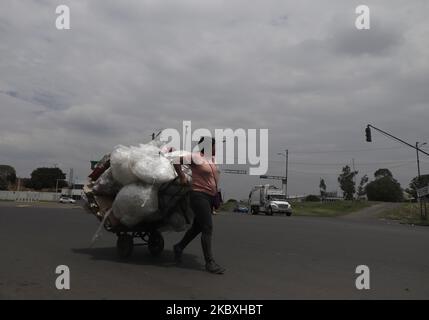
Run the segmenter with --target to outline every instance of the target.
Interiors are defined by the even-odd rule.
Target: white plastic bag
[[[171,163],[175,163],[179,164],[180,163],[179,158],[181,157],[185,157],[189,159],[191,158],[192,154],[190,152],[182,150],[177,150],[165,154],[165,156]],[[182,166],[181,164],[182,172],[183,172],[188,183],[189,184],[193,183],[192,182],[192,171],[190,165],[191,164],[183,164]],[[179,181],[176,182],[179,183]]]
[[[137,177],[133,175],[133,174],[130,168],[130,160],[131,148],[122,145],[118,145],[112,153],[110,158],[112,174],[115,180],[123,185],[125,185],[136,182],[138,181]]]
[[[142,144],[138,147],[132,147],[129,158],[130,160],[129,164],[132,174],[138,178],[142,182],[150,184],[162,184],[173,180],[176,176],[174,168],[170,161],[166,158],[159,148],[155,146],[147,144]]]
[[[158,212],[158,187],[151,185],[145,185],[138,183],[134,183],[123,187],[116,197],[112,207],[114,216],[119,219],[122,224],[126,226],[131,227],[141,222],[150,222],[155,221],[161,218]]]
[[[113,178],[112,172],[111,168],[109,168],[98,178],[94,184],[92,189],[95,195],[111,196],[115,196],[118,193],[122,186]]]

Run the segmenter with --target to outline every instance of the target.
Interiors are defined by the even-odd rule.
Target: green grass
[[[298,216],[312,216],[329,217],[333,217],[345,215],[371,206],[373,203],[366,201],[337,201],[333,202],[291,202],[293,213],[293,215]]]
[[[393,209],[387,210],[381,213],[380,216],[382,218],[394,220],[406,224],[411,224],[418,225],[429,226],[429,214],[427,220],[422,220],[420,213],[420,204],[416,203],[403,203],[400,207]],[[429,207],[429,206],[427,203],[427,209],[429,213]]]
[[[336,201],[334,202],[291,202],[293,212],[292,215],[301,216],[310,216],[329,217],[333,217],[345,215],[368,207],[374,204],[374,203],[366,201]],[[238,202],[232,201],[228,201],[221,205],[219,210],[224,211],[231,212],[236,206]],[[248,203],[239,203],[248,207]]]
[[[238,202],[232,201],[230,200],[220,205],[219,211],[223,211],[232,212],[233,210],[236,206]]]

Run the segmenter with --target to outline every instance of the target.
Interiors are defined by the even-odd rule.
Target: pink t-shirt
[[[198,152],[192,154],[192,161],[190,166],[192,171],[192,190],[200,192],[204,192],[214,196],[217,192],[217,184],[219,177],[219,172],[215,163],[214,162],[214,156],[211,160],[206,158]],[[190,154],[187,159],[189,161],[191,156]]]

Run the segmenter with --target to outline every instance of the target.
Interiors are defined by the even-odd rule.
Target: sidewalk
[[[396,208],[400,206],[402,204],[400,203],[391,203],[385,202],[383,203],[379,203],[364,209],[345,215],[340,218],[345,219],[360,221],[377,220],[384,220],[378,216],[383,212],[383,211]]]
[[[65,204],[54,202],[46,202],[42,201],[38,202],[26,202],[4,201],[0,201],[0,207],[18,207],[22,208],[29,207],[52,208],[71,209],[78,209],[82,208],[78,203],[74,204]]]

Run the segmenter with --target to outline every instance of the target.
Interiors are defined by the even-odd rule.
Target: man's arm
[[[179,163],[177,164],[178,163],[173,164],[175,170],[178,175],[180,183],[181,184],[185,185],[187,184],[187,180],[185,175],[182,170],[183,158],[184,157],[179,157]]]

